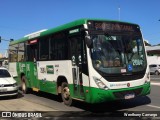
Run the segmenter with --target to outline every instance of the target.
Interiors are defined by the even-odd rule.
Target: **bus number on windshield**
[[[143,60],[137,59],[133,59],[132,62],[133,62],[133,66],[138,66],[143,64]]]

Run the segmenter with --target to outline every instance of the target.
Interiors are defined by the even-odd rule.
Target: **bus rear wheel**
[[[69,89],[68,84],[69,83],[63,82],[61,85],[61,96],[63,101],[65,105],[70,106],[71,106],[72,102],[72,98],[71,98]]]

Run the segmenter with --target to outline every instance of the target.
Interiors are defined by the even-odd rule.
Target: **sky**
[[[98,18],[114,20],[119,20],[139,24],[141,28],[143,36],[151,45],[155,45],[160,43],[160,0],[0,0],[0,34],[1,38],[7,40],[12,39],[16,40],[22,38],[23,36],[39,30],[53,28],[66,23],[82,18]],[[2,41],[0,44],[0,53],[4,53],[8,47],[9,41]]]

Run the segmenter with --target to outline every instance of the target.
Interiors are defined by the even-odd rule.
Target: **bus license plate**
[[[131,99],[135,97],[135,94],[126,94],[125,97],[125,99]]]

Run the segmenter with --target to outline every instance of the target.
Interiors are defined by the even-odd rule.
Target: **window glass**
[[[24,43],[20,43],[19,45],[18,54],[18,62],[22,62],[26,59],[24,59],[25,55],[25,51],[24,46],[25,48],[24,44],[25,45]]]
[[[93,41],[93,47],[91,50],[91,56],[93,64],[96,70],[100,71],[104,73],[123,73],[123,72],[127,73],[143,71],[146,66],[146,61],[143,43],[141,36],[134,34],[129,34],[131,35],[125,34],[124,35],[118,34],[111,34],[100,35],[94,34],[90,37]]]
[[[0,69],[0,78],[9,77],[11,77],[8,71],[3,69]]]
[[[40,55],[40,57],[39,55],[41,61],[42,60],[48,60],[49,58],[49,37],[43,37],[45,38],[41,38],[39,41],[40,45],[39,43]]]
[[[67,40],[67,39],[64,33],[56,33],[58,34],[54,34],[51,38],[50,43],[50,53],[49,51],[50,55],[50,59],[53,60],[65,60],[69,57],[67,57],[68,55]]]
[[[9,48],[9,61],[12,62],[17,62],[18,56],[18,44],[14,44],[16,45],[10,45]]]

